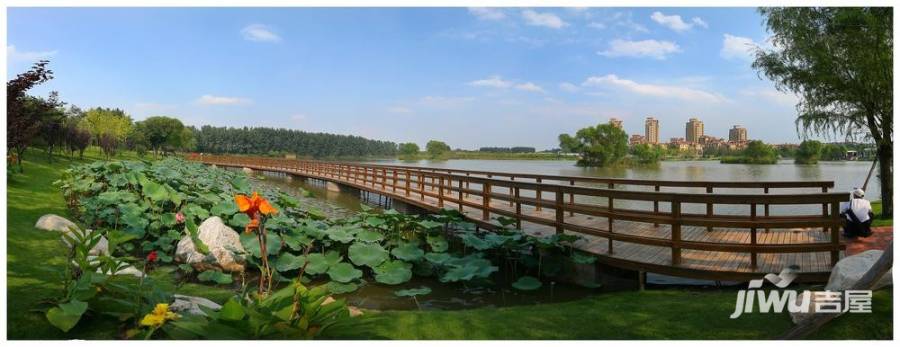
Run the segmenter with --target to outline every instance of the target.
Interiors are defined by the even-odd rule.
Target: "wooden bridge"
[[[220,166],[247,168],[317,179],[378,194],[431,211],[447,208],[459,210],[471,221],[484,228],[495,227],[497,215],[516,219],[518,228],[529,234],[570,233],[583,237],[574,247],[595,254],[602,263],[627,269],[689,278],[744,281],[760,278],[767,273],[777,273],[787,266],[799,266],[799,281],[826,281],[833,265],[842,257],[844,246],[840,238],[839,204],[848,199],[847,193],[828,193],[835,183],[828,181],[778,182],[664,181],[509,173],[340,162],[311,161],[237,156],[192,155],[187,159]]]

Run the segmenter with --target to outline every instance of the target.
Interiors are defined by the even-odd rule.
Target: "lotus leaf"
[[[280,272],[284,272],[298,269],[302,267],[308,261],[302,256],[296,256],[289,253],[285,252],[280,255],[275,263],[275,269]]]
[[[449,247],[447,240],[441,235],[429,235],[426,237],[426,241],[431,248],[432,252],[445,252]]]
[[[197,278],[202,281],[213,282],[220,284],[227,284],[232,283],[233,280],[231,275],[224,273],[220,271],[207,270],[199,274]]]
[[[381,233],[374,231],[369,230],[365,230],[357,233],[356,238],[358,241],[367,242],[377,242],[381,241],[385,238]]]
[[[411,264],[397,260],[390,260],[392,261],[387,261],[374,268],[375,274],[375,280],[378,282],[391,285],[395,285],[409,281],[412,277]]]
[[[359,266],[368,266],[374,268],[389,258],[388,253],[380,244],[371,244],[356,242],[349,247],[348,252],[348,256],[353,263]]]
[[[432,290],[428,287],[425,286],[417,288],[413,288],[402,290],[395,291],[394,294],[401,297],[411,297],[421,295],[425,295],[430,294]]]
[[[395,257],[401,260],[408,261],[416,261],[422,258],[424,252],[416,243],[406,242],[395,248],[391,250],[391,254]]]
[[[354,237],[352,230],[347,228],[341,227],[331,227],[326,232],[329,239],[339,242],[344,243],[349,243],[353,241]]]
[[[362,277],[363,274],[361,270],[355,268],[349,263],[342,262],[330,267],[327,273],[332,280],[339,282],[346,283],[354,280],[358,278]]]
[[[536,278],[529,276],[522,276],[516,281],[511,286],[519,290],[526,291],[536,290],[542,286],[542,283]]]
[[[426,253],[424,256],[425,259],[430,262],[434,264],[442,264],[444,263],[452,257],[449,254],[445,253]]]

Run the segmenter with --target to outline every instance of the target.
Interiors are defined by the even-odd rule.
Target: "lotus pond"
[[[282,288],[296,278],[307,285],[325,288],[331,294],[359,307],[377,309],[452,309],[505,306],[566,301],[605,291],[631,286],[632,282],[609,276],[596,283],[574,285],[562,280],[579,264],[592,264],[596,259],[569,246],[577,237],[568,235],[530,236],[513,229],[514,221],[500,218],[494,231],[480,230],[450,209],[431,215],[409,215],[360,203],[359,198],[332,194],[304,180],[215,168],[175,158],[152,162],[97,162],[69,168],[58,183],[73,215],[82,224],[104,233],[116,242],[118,255],[140,259],[152,252],[158,253],[159,264],[178,267],[175,276],[181,281],[199,282],[235,289],[236,294],[254,285],[261,254],[258,239],[251,234],[240,233],[243,250],[231,249],[235,257],[247,264],[247,271],[241,274],[212,270],[199,271],[187,264],[179,264],[174,257],[176,245],[183,237],[190,237],[202,251],[205,247],[198,237],[198,224],[211,217],[219,217],[229,226],[240,232],[251,220],[239,211],[234,195],[256,192],[267,199],[278,212],[266,220],[268,261],[272,264],[274,288]]]

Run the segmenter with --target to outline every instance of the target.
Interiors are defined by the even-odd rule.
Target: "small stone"
[[[35,228],[69,234],[73,233],[78,233],[78,235],[82,235],[81,229],[74,223],[63,217],[53,214],[47,214],[40,217],[36,223]],[[104,237],[102,235],[97,244],[90,250],[89,255],[108,255],[108,240]],[[65,237],[61,237],[62,242],[66,245],[67,248],[73,248]]]
[[[824,289],[834,291],[841,291],[849,289],[858,281],[862,278],[864,274],[868,271],[881,256],[884,251],[878,250],[869,250],[861,253],[846,257],[837,262],[832,271],[828,283]],[[892,272],[889,270],[876,284],[872,289],[875,290],[892,284]]]
[[[206,316],[206,313],[201,308],[201,306],[215,311],[220,310],[222,306],[206,298],[175,294],[173,295],[174,301],[170,305],[170,309],[174,312],[179,313],[183,313]]]
[[[245,269],[243,259],[237,258],[232,250],[243,253],[244,249],[240,241],[239,234],[224,223],[220,217],[214,216],[203,221],[199,227],[197,237],[207,246],[209,253],[205,255],[197,251],[193,241],[190,235],[186,235],[178,242],[175,257],[176,261],[189,264],[199,271],[210,270],[221,270],[231,272],[241,272]]]

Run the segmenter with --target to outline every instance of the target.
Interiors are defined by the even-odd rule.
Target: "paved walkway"
[[[892,226],[885,226],[872,228],[872,235],[865,238],[843,239],[846,244],[845,255],[854,255],[872,249],[883,250],[891,243],[893,236]]]

